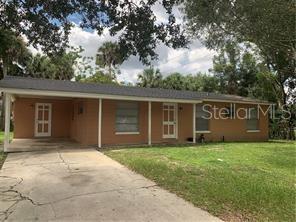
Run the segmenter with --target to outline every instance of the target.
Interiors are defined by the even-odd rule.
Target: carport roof
[[[0,81],[0,85],[1,91],[7,91],[7,89],[35,90],[38,91],[65,92],[86,94],[107,95],[133,97],[145,98],[149,98],[177,100],[181,100],[204,101],[218,101],[248,103],[269,103],[267,102],[249,98],[232,95],[219,94],[215,93],[199,92],[179,90],[174,90],[154,88],[147,88],[127,86],[122,86],[110,84],[84,83],[65,80],[54,80],[37,78],[25,77],[6,76],[5,78]]]

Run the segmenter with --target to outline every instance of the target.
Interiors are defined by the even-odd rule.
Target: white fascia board
[[[257,101],[251,102],[253,101],[237,101],[229,100],[211,99],[204,99],[201,101],[206,102],[217,102],[230,103],[245,104],[251,104],[266,105],[271,105],[274,103],[255,102]]]
[[[88,93],[73,92],[59,91],[38,90],[26,89],[22,89],[4,88],[0,88],[1,91],[13,94],[26,95],[46,96],[61,97],[82,98],[94,98],[99,99],[99,98],[104,99],[123,100],[138,101],[142,101],[163,102],[184,103],[193,103],[197,104],[203,102],[200,100],[192,100],[174,99],[162,98],[142,97],[132,96],[110,95],[106,94]]]

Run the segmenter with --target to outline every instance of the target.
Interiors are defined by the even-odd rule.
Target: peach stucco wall
[[[148,143],[148,102],[139,102],[139,134],[133,135],[120,135],[116,134],[115,127],[116,103],[118,102],[115,100],[103,100],[102,111],[102,144],[105,145],[128,144],[144,144]],[[151,133],[152,143],[166,143],[185,142],[188,137],[192,137],[192,104],[178,104],[178,128],[179,134],[178,139],[163,139],[163,129],[162,127],[163,113],[162,109],[163,103],[159,102],[152,102],[151,123],[152,132]]]
[[[97,144],[98,124],[98,101],[93,99],[75,100],[43,99],[33,98],[16,98],[13,106],[14,124],[14,138],[34,138],[35,116],[35,103],[48,103],[52,104],[52,123],[51,138],[71,138],[83,144]],[[78,104],[82,103],[83,109],[83,113],[78,115]]]
[[[14,104],[14,124],[15,138],[34,138],[34,132],[35,103],[40,102],[52,103],[52,137],[64,137],[71,138],[85,145],[98,145],[98,119],[99,101],[96,99],[73,99],[69,100],[47,99],[21,98],[17,98]],[[102,100],[102,145],[133,144],[144,144],[148,143],[148,102],[139,102],[139,134],[133,135],[118,135],[115,131],[116,108],[117,100]],[[206,141],[221,141],[223,137],[225,141],[258,140],[268,140],[268,117],[261,114],[259,124],[260,132],[252,133],[246,131],[246,120],[242,120],[236,119],[234,120],[210,119],[210,133],[204,133]],[[162,109],[163,103],[159,102],[152,102],[152,124],[152,143],[181,143],[186,142],[188,138],[192,138],[193,134],[193,104],[178,103],[178,139],[163,139],[163,111]],[[209,103],[221,107],[225,107],[230,105],[223,103]],[[250,107],[250,105],[237,105],[237,108],[244,107]],[[79,113],[79,107],[82,107],[83,112]],[[197,134],[197,139],[200,135],[201,134]]]
[[[232,119],[212,118],[209,123],[209,127],[210,133],[204,133],[204,138],[205,136],[206,141],[222,141],[224,135],[224,141],[263,141],[268,139],[268,115],[264,116],[262,112],[258,112],[260,113],[259,120],[259,128],[260,132],[247,132],[247,119]],[[208,102],[207,104],[220,108],[226,107],[230,105],[229,103]],[[240,104],[236,104],[236,110],[239,110],[241,108],[246,108],[255,107],[255,105]],[[239,113],[239,116],[243,117],[245,113],[242,109]],[[267,106],[260,106],[266,110]],[[201,135],[197,134],[197,138]],[[214,117],[213,110],[212,112]]]
[[[17,98],[14,103],[13,107],[14,121],[14,138],[34,138],[35,117],[35,103],[52,103],[52,137],[59,138],[65,137],[69,137],[70,120],[71,108],[71,100],[46,99],[24,98]]]
[[[71,108],[72,110],[71,125],[70,132],[70,137],[78,142],[79,142],[86,145],[94,145],[98,143],[98,114],[99,104],[98,100],[92,99],[83,99],[79,100],[73,100]],[[79,108],[82,108],[82,113],[79,113]]]

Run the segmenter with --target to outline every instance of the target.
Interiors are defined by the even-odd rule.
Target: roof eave
[[[181,99],[159,98],[147,97],[133,96],[113,95],[109,94],[87,93],[80,92],[62,91],[42,90],[30,89],[8,88],[0,88],[0,91],[13,94],[27,95],[46,96],[58,97],[81,98],[108,99],[121,100],[140,101],[163,102],[172,102],[187,103],[196,104],[206,102],[220,102],[231,103],[250,104],[267,105],[271,105],[274,103],[269,103],[257,101],[240,101],[234,100],[212,99],[199,99],[201,100],[193,99]]]
[[[30,89],[26,89],[6,88],[0,88],[0,91],[3,92],[14,94],[27,95],[46,96],[59,97],[80,98],[107,99],[121,100],[140,101],[162,102],[171,102],[192,103],[202,103],[202,100],[179,99],[161,98],[146,97],[132,96],[114,95],[108,94],[88,93],[78,92],[60,91],[40,90]]]
[[[218,102],[233,103],[247,104],[251,104],[266,105],[274,105],[274,103],[272,103],[264,101],[241,101],[231,100],[215,99],[203,99],[204,102]]]

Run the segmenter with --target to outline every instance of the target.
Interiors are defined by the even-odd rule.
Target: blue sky
[[[175,50],[167,47],[161,44],[157,47],[156,52],[158,53],[159,57],[158,61],[153,62],[154,68],[159,68],[164,76],[174,72],[179,72],[183,74],[194,74],[198,72],[208,72],[209,68],[212,68],[212,59],[216,52],[206,49],[197,39],[191,43],[187,49],[179,49]],[[73,28],[69,37],[69,44],[76,47],[81,46],[84,48],[83,56],[91,57],[95,57],[98,48],[104,41],[116,41],[116,37],[111,37],[106,29],[101,37],[91,30],[82,30],[78,25],[80,19],[78,15],[72,15],[71,19],[77,26]],[[120,68],[121,73],[118,77],[118,81],[133,82],[137,81],[137,74],[141,72],[145,68],[139,60],[138,57],[131,57],[121,65]],[[167,15],[161,5],[156,5],[153,9],[158,22],[167,22]],[[182,16],[176,8],[175,13],[178,22],[182,23]]]
[[[200,71],[203,72],[207,72],[209,68],[212,68],[212,59],[216,52],[206,49],[199,41],[195,41],[191,43],[188,49],[181,49],[175,50],[167,47],[163,45],[159,45],[156,50],[159,55],[159,60],[153,63],[154,67],[160,69],[164,76],[174,72],[179,72],[183,74],[194,74]],[[106,30],[103,35],[99,36],[95,33],[85,31],[78,27],[75,27],[72,31],[70,37],[70,45],[75,46],[82,46],[84,49],[83,55],[95,57],[98,47],[105,41],[116,40],[116,38],[110,36]],[[139,57],[131,57],[120,66],[121,73],[118,77],[119,81],[131,82],[135,82],[137,78],[137,74],[141,72],[146,67],[142,65],[138,58]]]

